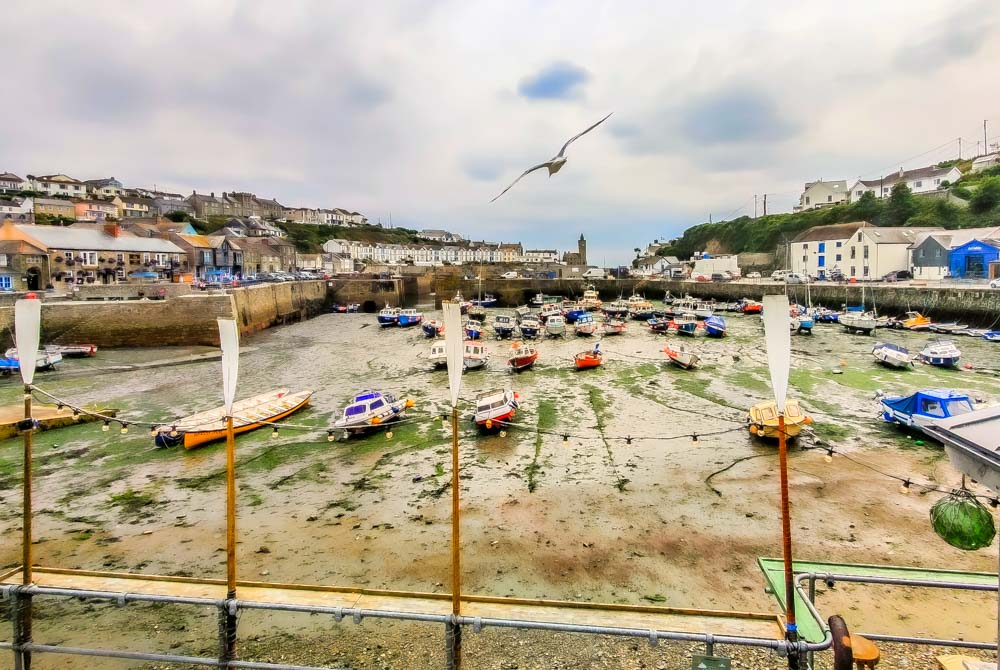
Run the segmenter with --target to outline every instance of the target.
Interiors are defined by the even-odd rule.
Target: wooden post
[[[779,458],[780,480],[782,527],[782,539],[786,608],[786,639],[790,642],[798,642],[798,637],[795,616],[795,597],[793,573],[787,464],[787,450],[784,408],[779,408],[778,420],[779,442]],[[792,651],[788,656],[788,667],[792,670],[796,670],[800,667],[798,653]]]

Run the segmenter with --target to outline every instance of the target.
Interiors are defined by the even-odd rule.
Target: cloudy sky
[[[789,209],[805,180],[866,177],[955,157],[962,136],[966,155],[974,152],[988,118],[990,143],[1000,137],[1000,3],[990,0],[813,3],[720,1],[707,3],[549,1],[468,2],[143,1],[45,2],[10,0],[3,5],[7,85],[0,111],[0,171],[38,174],[61,172],[83,179],[114,175],[126,183],[182,191],[250,190],[289,205],[347,207],[400,226],[450,229],[467,236],[567,249],[582,232],[590,239],[591,262],[624,263],[633,248],[700,222],[753,212],[754,194],[769,193],[770,209]],[[488,202],[526,168],[554,156],[564,141],[611,111],[612,119],[571,147],[568,165],[554,178],[535,172],[492,205]]]

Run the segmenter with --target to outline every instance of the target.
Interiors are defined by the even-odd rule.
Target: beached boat
[[[928,329],[932,332],[943,334],[955,334],[968,328],[968,324],[960,324],[956,322],[950,322],[948,323],[933,323],[928,326]]]
[[[993,342],[1000,342],[1000,331],[988,331],[982,335],[982,339]]]
[[[566,325],[564,317],[561,315],[554,315],[549,317],[545,322],[546,333],[551,337],[560,337],[564,335],[566,331]]]
[[[98,347],[92,344],[69,344],[67,345],[45,345],[44,349],[46,353],[58,354],[65,358],[79,358],[92,357],[96,355]],[[12,357],[10,355],[8,349],[8,357]]]
[[[838,321],[849,332],[853,333],[870,334],[877,328],[877,320],[875,315],[871,312],[849,311],[840,314]]]
[[[598,367],[602,364],[602,354],[597,346],[592,350],[578,353],[574,358],[574,363],[577,370],[581,370]]]
[[[655,317],[648,320],[646,323],[650,330],[654,333],[662,334],[669,332],[670,328],[676,328],[673,319]]]
[[[490,353],[488,347],[480,341],[467,341],[464,343],[463,360],[463,366],[465,370],[471,370],[484,368],[487,364],[490,357]]]
[[[530,308],[524,304],[524,306],[515,307],[513,314],[516,323],[520,324],[525,318],[532,317],[533,315]]]
[[[636,320],[645,321],[654,317],[654,310],[651,302],[647,300],[642,296],[634,293],[627,301],[630,317]]]
[[[392,326],[397,326],[400,309],[387,306],[377,313],[377,319],[379,326],[383,327]]]
[[[510,421],[514,417],[519,406],[518,399],[518,394],[511,390],[497,389],[481,393],[476,396],[476,407],[474,419],[477,425],[488,430]]]
[[[918,356],[921,361],[927,364],[942,367],[953,367],[957,365],[961,356],[961,352],[952,340],[934,340],[927,343],[919,353]]]
[[[712,315],[705,319],[704,326],[707,335],[713,337],[724,337],[726,334],[726,324],[724,318],[716,315]]]
[[[518,326],[521,336],[527,339],[534,339],[538,334],[542,327],[541,323],[535,316],[528,316],[521,320]]]
[[[567,323],[574,323],[581,317],[588,313],[586,308],[580,304],[576,303],[565,307],[563,311],[563,315]]]
[[[878,398],[883,408],[882,418],[887,422],[899,424],[908,427],[920,429],[939,420],[974,411],[974,407],[968,395],[959,391],[948,389],[929,389],[916,392],[908,396],[883,396]]]
[[[545,324],[550,317],[555,316],[563,316],[563,310],[560,305],[552,304],[544,305],[540,311],[539,309],[538,317],[542,324]]]
[[[606,336],[624,334],[627,330],[627,323],[621,319],[609,317],[601,324],[601,333]]]
[[[702,319],[706,319],[714,314],[716,307],[715,303],[709,302],[697,302],[695,305],[694,312],[697,318]]]
[[[670,361],[674,364],[684,369],[690,369],[697,366],[700,360],[699,356],[692,352],[687,351],[681,346],[674,347],[666,346],[663,350]]]
[[[527,369],[533,366],[539,355],[537,348],[533,345],[529,343],[523,343],[518,340],[512,343],[508,360],[508,364],[515,372]]]
[[[421,324],[423,320],[423,314],[414,309],[401,309],[397,317],[397,324],[403,328],[415,326]]]
[[[840,314],[839,312],[823,307],[817,307],[810,312],[816,323],[834,323],[838,322]]]
[[[289,393],[288,389],[283,388],[235,402],[232,407],[234,433],[239,434],[251,431],[286,417],[308,405],[313,391],[304,391]],[[157,446],[165,447],[182,445],[187,449],[226,438],[226,414],[224,405],[214,409],[194,414],[178,420],[170,425],[158,426],[155,431],[154,441]]]
[[[594,311],[601,308],[603,304],[598,292],[593,285],[588,285],[586,290],[584,292],[583,297],[580,301],[580,304],[590,311]]]
[[[342,417],[334,422],[334,427],[355,434],[361,433],[368,429],[389,423],[401,417],[407,408],[413,407],[413,401],[400,399],[389,393],[385,393],[375,390],[365,390],[355,395],[345,408]]]
[[[745,314],[761,314],[763,307],[762,303],[756,301],[750,300],[744,300],[742,306],[741,311]]]
[[[693,336],[696,334],[699,323],[695,314],[688,312],[675,317],[673,321],[674,327],[676,327],[678,334]]]
[[[468,310],[472,305],[471,301],[465,299],[460,291],[457,291],[452,301],[453,302],[459,305],[461,314],[467,314]]]
[[[476,305],[472,305],[467,311],[467,316],[469,320],[478,322],[481,324],[485,322],[486,318],[486,308]]]
[[[877,342],[872,350],[872,354],[877,361],[888,367],[901,368],[912,367],[913,363],[913,358],[907,349],[895,344],[884,342]]]
[[[481,322],[473,320],[469,320],[463,326],[466,338],[470,340],[479,340],[481,337],[483,328]]]
[[[516,325],[513,318],[511,316],[498,314],[494,317],[493,328],[494,333],[497,339],[504,339],[512,336]]]
[[[444,323],[437,320],[430,320],[423,323],[422,328],[423,331],[427,337],[433,337],[442,336],[445,331]]]
[[[779,438],[777,405],[773,400],[754,405],[749,409],[747,417],[750,434],[762,438],[773,439]],[[792,439],[799,435],[804,425],[811,423],[811,419],[802,412],[797,400],[787,399],[785,405],[784,421],[786,439]]]
[[[560,296],[554,296],[546,295],[542,293],[539,293],[531,299],[531,304],[540,307],[547,305],[561,305],[564,299]]]
[[[592,336],[597,330],[598,325],[592,314],[587,313],[578,318],[575,324],[575,333],[579,336]]]
[[[447,365],[447,356],[445,342],[436,342],[431,346],[428,358],[435,368],[446,367]]]
[[[484,296],[477,300],[472,300],[472,305],[487,308],[495,307],[498,303],[498,299],[492,294],[488,293]]]
[[[603,305],[602,311],[606,317],[611,318],[624,319],[628,317],[629,313],[629,305],[627,301],[619,299],[607,304]]]
[[[911,330],[928,330],[932,323],[930,318],[916,311],[907,311],[905,315],[898,320],[899,327]]]
[[[37,352],[35,366],[36,371],[44,371],[53,370],[62,360],[62,355],[57,352],[42,350]],[[5,358],[0,359],[0,373],[7,375],[20,371],[20,365],[16,348],[6,350]]]

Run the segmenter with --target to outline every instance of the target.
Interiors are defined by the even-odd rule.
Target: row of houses
[[[851,182],[844,180],[819,180],[805,183],[803,192],[800,197],[798,206],[792,208],[794,212],[855,202],[867,192],[873,193],[876,198],[887,198],[896,184],[903,183],[915,194],[929,194],[944,190],[962,176],[962,172],[955,166],[943,167],[930,166],[909,170],[901,169],[897,172],[874,180],[863,180],[859,178]]]
[[[935,227],[878,227],[864,221],[859,221],[811,228],[799,234],[789,244],[790,270],[801,274],[823,278],[837,270],[848,279],[878,279],[892,272],[910,271],[917,280],[939,280],[944,278],[967,279],[993,278],[1000,274],[1000,227],[952,230]]]
[[[364,263],[395,264],[412,264],[418,266],[429,266],[502,263],[513,264],[531,264],[560,263],[560,253],[554,249],[524,249],[522,243],[506,243],[463,240],[459,239],[443,244],[404,244],[376,243],[332,238],[323,244],[323,251],[340,254]],[[562,253],[562,262],[569,265],[586,266],[586,241],[581,234],[577,251]]]

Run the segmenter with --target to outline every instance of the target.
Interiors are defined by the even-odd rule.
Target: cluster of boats
[[[47,345],[37,352],[35,363],[35,371],[43,371],[54,370],[58,364],[62,362],[63,358],[82,358],[95,356],[97,352],[97,346],[90,344],[79,344],[77,345]],[[20,361],[16,347],[7,349],[0,361],[0,374],[9,375],[20,371]]]
[[[942,339],[937,339],[926,343],[922,349],[916,355],[912,355],[908,350],[900,345],[886,342],[877,342],[872,350],[873,357],[879,362],[888,367],[895,368],[903,368],[912,367],[915,361],[935,366],[948,368],[957,366],[961,357],[961,352],[952,340]]]

